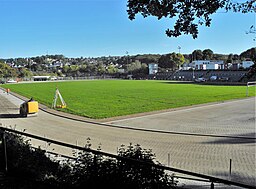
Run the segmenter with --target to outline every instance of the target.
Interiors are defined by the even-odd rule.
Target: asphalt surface
[[[107,125],[102,124],[100,125],[78,121],[52,115],[44,111],[39,111],[38,117],[19,118],[18,113],[18,108],[22,101],[11,95],[8,95],[0,89],[0,124],[4,127],[11,127],[17,130],[22,131],[60,141],[81,146],[85,145],[89,137],[92,144],[92,148],[97,149],[100,144],[102,151],[116,154],[117,148],[122,145],[139,144],[146,149],[152,149],[156,156],[156,160],[163,164],[178,168],[226,179],[229,179],[229,164],[231,158],[232,160],[232,171],[231,180],[255,186],[256,185],[255,140],[255,98],[251,98],[214,104],[203,106],[186,108],[168,112],[108,122]],[[39,145],[47,150],[70,155],[72,151],[68,149],[46,144],[32,139],[32,143],[35,147]],[[122,128],[124,127],[148,129],[171,132],[170,133],[158,132],[152,132],[144,130],[137,130]],[[168,154],[170,158],[168,162]]]

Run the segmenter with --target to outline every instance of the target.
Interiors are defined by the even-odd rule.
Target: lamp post
[[[178,47],[179,53],[180,55],[180,51],[181,47],[179,45]]]
[[[192,73],[193,81],[195,77],[194,74],[194,67],[192,67]]]
[[[127,66],[128,64],[128,60],[129,52],[128,51],[124,52],[126,53],[127,59]]]
[[[253,39],[254,43],[255,48],[256,47],[255,43],[256,45],[256,27],[253,25],[252,25],[249,30],[250,31],[246,31],[246,34],[253,34],[254,35]],[[256,26],[256,23],[255,24]]]
[[[192,56],[191,59],[192,59],[191,63],[192,67],[192,79],[193,81],[195,77],[194,72],[194,68],[195,70],[193,63],[193,51],[191,55]]]

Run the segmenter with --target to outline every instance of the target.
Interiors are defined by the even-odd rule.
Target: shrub
[[[160,163],[155,162],[155,156],[151,150],[142,149],[140,145],[130,145],[126,147],[123,145],[118,150],[118,154],[119,158],[116,159],[102,156],[100,153],[96,154],[93,154],[85,150],[79,152],[75,160],[70,160],[59,162],[53,160],[47,157],[42,149],[33,149],[30,144],[29,141],[20,136],[13,134],[5,133],[7,147],[8,167],[8,171],[5,177],[6,183],[1,185],[4,188],[24,188],[28,189],[37,187],[37,189],[46,188],[76,189],[85,188],[110,188],[114,189],[120,188],[125,189],[132,188],[134,189],[173,188],[177,185],[172,179],[170,175],[165,173],[165,171],[157,168],[152,165]],[[0,154],[1,162],[4,162],[3,148],[0,148]],[[88,139],[84,149],[90,149],[91,145],[90,140]],[[0,164],[0,170],[4,170],[4,164]],[[150,166],[142,162],[147,162],[151,164]],[[131,159],[138,160],[137,162],[131,161]],[[98,151],[102,148],[99,146]]]
[[[39,148],[40,149],[35,149],[31,147],[28,140],[26,140],[22,137],[16,134],[4,133],[0,131],[1,136],[5,135],[6,146],[7,152],[7,165],[8,170],[5,175],[6,182],[6,186],[11,184],[12,188],[34,188],[37,182],[43,183],[48,177],[52,175],[58,170],[60,166],[58,162],[55,162],[46,157],[45,152]],[[3,148],[3,144],[0,150],[0,157],[1,159],[0,170],[5,170],[5,164],[2,162],[5,162]]]

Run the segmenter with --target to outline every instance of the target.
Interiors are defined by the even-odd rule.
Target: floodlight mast
[[[179,55],[180,53],[181,47],[179,45],[178,47]]]
[[[253,34],[254,35],[253,39],[255,48],[256,46],[256,14],[254,14],[254,25],[251,25],[251,26],[247,32],[246,30],[246,34]]]
[[[253,42],[254,41],[256,40],[256,27],[253,25],[252,25],[249,30],[250,31],[246,31],[246,34],[254,34]]]

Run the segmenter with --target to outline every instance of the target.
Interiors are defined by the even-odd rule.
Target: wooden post
[[[211,189],[214,189],[214,184],[215,183],[211,182]]]
[[[167,164],[169,168],[170,165],[170,153],[168,153],[168,161]]]
[[[229,173],[229,180],[231,180],[232,166],[232,159],[230,159]]]

